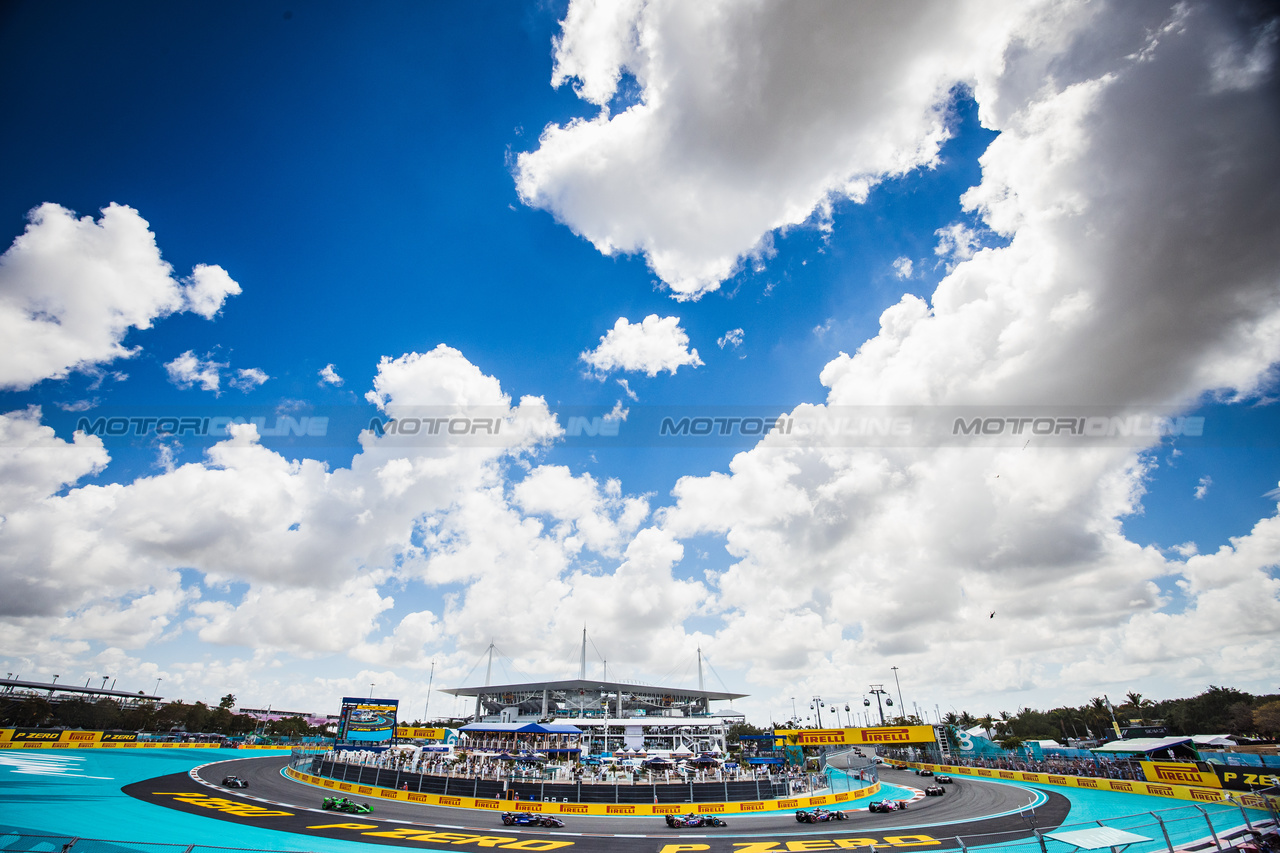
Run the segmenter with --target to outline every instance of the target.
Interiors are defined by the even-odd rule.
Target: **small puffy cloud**
[[[673,316],[661,318],[652,313],[639,323],[632,324],[624,317],[619,317],[613,328],[602,337],[598,348],[581,353],[580,358],[602,374],[615,370],[642,372],[651,377],[664,370],[674,375],[681,364],[696,367],[703,364],[696,349],[690,350],[688,336],[679,325],[680,318]]]
[[[940,238],[934,250],[935,255],[954,262],[967,260],[973,257],[980,245],[980,239],[974,230],[962,223],[954,223],[938,230],[934,234]],[[899,271],[899,278],[909,277],[911,270],[911,262],[903,257],[894,262],[895,269]],[[899,262],[906,260],[906,270],[904,274],[899,268]]]
[[[1195,499],[1200,500],[1204,498],[1212,484],[1212,480],[1210,476],[1206,475],[1199,479],[1198,484],[1193,493]]]
[[[203,358],[196,356],[190,349],[164,365],[171,382],[181,388],[190,388],[197,385],[204,390],[216,393],[220,391],[224,371],[230,367],[229,363],[215,361],[211,353],[207,353]],[[232,370],[228,383],[231,387],[246,393],[268,381],[271,377],[258,367]]]
[[[25,389],[45,379],[65,377],[68,373],[136,354],[121,343],[130,329],[149,329],[153,321],[176,312],[190,311],[212,319],[228,296],[240,293],[240,287],[218,266],[198,265],[189,277],[178,281],[171,266],[163,260],[148,223],[132,208],[113,204],[102,210],[100,219],[81,217],[56,204],[46,203],[29,212],[29,225],[0,258],[0,388]]]
[[[900,279],[907,279],[912,276],[914,266],[912,260],[904,256],[901,256],[894,260],[892,266],[895,272],[895,276]]]
[[[727,346],[734,348],[740,347],[744,340],[744,330],[741,328],[736,328],[728,331],[721,337],[716,340],[719,348],[723,349]]]
[[[246,369],[237,369],[235,377],[229,380],[229,384],[236,389],[246,392],[265,383],[270,377],[262,370],[258,368],[248,368]]]
[[[329,385],[337,387],[344,384],[343,378],[336,372],[335,365],[330,363],[318,372],[320,379],[318,384],[322,386]]]
[[[203,390],[216,392],[220,390],[221,370],[230,364],[217,362],[208,353],[204,358],[196,357],[192,351],[188,350],[164,365],[171,382],[181,388],[188,388],[198,384]]]
[[[621,400],[617,400],[611,412],[605,415],[604,419],[610,421],[616,420],[619,421],[625,421],[629,414],[629,409],[623,407]]]
[[[616,381],[623,389],[627,397],[633,401],[638,401],[638,394],[631,389],[628,380],[624,378],[618,378]]]
[[[241,293],[241,287],[221,267],[199,264],[193,268],[192,276],[185,280],[186,285],[184,294],[186,309],[211,320],[221,309],[227,297]]]

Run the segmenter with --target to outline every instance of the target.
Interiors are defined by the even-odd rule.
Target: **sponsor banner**
[[[1146,782],[1089,777],[1080,777],[1049,774],[1018,772],[1015,777],[1022,781],[1082,789],[1136,794],[1200,802],[1219,803],[1229,800],[1249,808],[1267,809],[1263,796],[1246,794],[1229,794],[1221,788],[1228,788],[1237,781],[1223,779],[1220,786],[1215,774],[1199,772],[1194,764],[1171,762],[1141,762],[1149,775],[1153,772],[1144,765],[1156,764],[1179,769],[1191,768],[1191,773],[1206,777],[1207,784],[1182,784],[1159,782]],[[926,768],[938,772],[959,775],[995,778],[1014,778],[1015,774],[983,768],[955,767],[944,765],[890,761],[893,766],[912,768]],[[1211,766],[1214,770],[1241,771],[1242,777],[1252,768]],[[1166,776],[1173,771],[1165,769]]]
[[[1176,784],[1218,788],[1223,786],[1218,778],[1213,772],[1201,772],[1195,764],[1184,762],[1154,761],[1140,761],[1146,780],[1153,783]]]
[[[891,726],[884,727],[829,729],[774,730],[775,738],[784,738],[789,745],[810,746],[843,745],[894,745],[914,743],[931,743],[937,741],[933,726]]]
[[[357,793],[365,797],[489,811],[505,808],[533,812],[556,812],[561,814],[658,816],[692,811],[727,815],[825,805],[833,801],[831,796],[804,798],[805,807],[799,798],[764,801],[741,801],[717,803],[665,804],[550,803],[534,801],[503,801],[481,798],[447,796],[368,786],[355,786],[345,783],[336,783],[338,789]],[[322,788],[334,788],[335,780],[310,775],[287,766],[283,772],[292,779]],[[879,782],[841,796],[842,800],[851,802],[872,797],[882,790]]]
[[[61,741],[63,732],[54,730],[47,730],[24,728],[9,729],[9,741],[16,743],[36,742],[43,743],[57,743]]]
[[[427,728],[405,727],[396,727],[395,734],[397,738],[430,740],[437,741],[444,741],[449,731],[445,728]]]
[[[1202,775],[1213,777],[1223,788],[1235,791],[1251,791],[1262,788],[1280,785],[1280,772],[1271,771],[1264,767],[1209,764],[1214,773]]]

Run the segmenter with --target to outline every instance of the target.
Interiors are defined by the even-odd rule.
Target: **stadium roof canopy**
[[[1139,738],[1113,741],[1091,750],[1095,753],[1120,754],[1148,754],[1159,751],[1170,749],[1177,751],[1179,747],[1185,747],[1192,744],[1192,737],[1174,737],[1160,738]]]
[[[568,680],[452,688],[446,688],[441,691],[451,695],[472,697],[489,696],[497,693],[550,692],[574,693],[578,691],[591,692],[624,693],[668,696],[673,699],[686,700],[704,699],[710,701],[729,701],[750,695],[733,693],[599,680],[572,679]]]

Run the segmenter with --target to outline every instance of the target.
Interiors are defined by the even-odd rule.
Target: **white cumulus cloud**
[[[596,116],[545,127],[536,149],[518,156],[515,184],[524,203],[547,210],[605,254],[641,253],[677,299],[698,299],[736,271],[744,257],[769,255],[774,231],[827,217],[835,199],[864,200],[876,182],[935,164],[940,144],[948,137],[946,103],[954,85],[991,75],[1005,60],[1005,48],[1041,4],[983,0],[877,4],[814,1],[797,5],[731,1],[635,0],[625,3],[573,0],[555,45],[554,86],[572,80],[579,97],[600,108]],[[640,97],[617,113],[608,109],[624,73],[634,77]]]
[[[330,363],[318,372],[320,379],[318,384],[322,386],[329,385],[337,387],[344,384],[343,378],[337,374],[334,364]]]
[[[696,349],[690,349],[688,336],[679,325],[680,318],[672,316],[660,318],[656,314],[648,316],[638,323],[632,324],[624,317],[619,317],[613,328],[601,337],[599,346],[580,355],[580,359],[603,374],[615,370],[642,372],[651,377],[665,370],[674,375],[680,365],[695,367],[703,364]]]
[[[0,388],[25,389],[47,378],[62,378],[75,369],[84,369],[136,354],[121,343],[130,329],[148,329],[156,319],[184,310],[212,319],[228,296],[240,293],[240,287],[218,266],[197,265],[188,279],[176,279],[172,267],[163,260],[147,222],[134,209],[113,203],[101,211],[100,220],[81,216],[48,202],[31,211],[27,227],[0,259]]]

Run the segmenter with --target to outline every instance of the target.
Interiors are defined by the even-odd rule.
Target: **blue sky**
[[[1275,139],[1275,22],[1245,4],[1106,6],[1094,20],[1046,2],[1005,14],[922,4],[913,17],[820,5],[769,28],[743,4],[713,5],[699,18],[663,2],[634,2],[609,11],[583,3],[129,5],[13,4],[0,17],[4,134],[5,299],[32,318],[62,310],[38,295],[63,253],[20,280],[18,239],[45,203],[97,220],[114,203],[144,219],[177,289],[197,264],[218,265],[238,287],[209,308],[154,308],[118,338],[131,358],[92,353],[1,390],[4,413],[39,405],[47,442],[71,442],[79,419],[120,414],[331,416],[323,441],[260,440],[269,454],[242,468],[206,456],[212,441],[104,439],[109,460],[36,449],[31,431],[7,432],[14,474],[5,575],[32,594],[3,613],[5,667],[26,675],[110,668],[147,686],[161,676],[186,699],[236,691],[246,703],[315,704],[375,680],[415,697],[432,659],[444,681],[465,675],[490,638],[533,674],[569,672],[583,621],[604,654],[635,678],[656,677],[701,645],[761,719],[792,694],[857,693],[899,664],[926,705],[1076,703],[1104,690],[1178,696],[1214,683],[1271,691],[1276,603],[1274,520],[1280,464],[1274,406],[1276,223],[1264,151]],[[746,406],[774,416],[805,406],[958,405],[1156,406],[1205,417],[1206,435],[1097,448],[897,449],[808,447],[785,460],[767,442],[678,448],[654,441],[576,442],[567,437],[449,457],[444,480],[413,452],[360,473],[358,430],[397,405],[436,405],[457,395],[492,406],[497,385],[513,407],[538,397],[552,416],[631,409],[631,428],[653,413]],[[1235,663],[1189,656],[1174,638],[1220,624],[1239,601],[1255,633],[1220,638]],[[309,474],[278,485],[265,471],[305,457],[359,482],[334,510]],[[974,659],[1001,658],[998,676],[933,677],[938,624]],[[360,538],[341,532],[371,489],[409,470],[415,480],[396,509],[369,503]],[[352,614],[339,643],[281,613],[292,594],[323,615]],[[89,265],[68,273],[60,299],[112,314]],[[654,316],[647,340],[686,360],[672,369],[609,331]],[[279,530],[227,508],[240,494],[285,511]],[[545,617],[520,619],[483,604],[500,589]],[[174,365],[186,355],[220,373],[216,391]],[[1203,167],[1214,132],[1228,139],[1225,176]],[[225,516],[196,518],[195,499],[217,494]],[[1170,211],[1192,198],[1203,205],[1196,229]],[[1008,628],[970,622],[977,610],[1009,612]],[[594,370],[582,356],[609,350],[613,366]],[[93,583],[74,578],[85,564],[108,566]],[[1111,39],[1099,55],[1081,47],[1104,30]],[[1054,647],[1070,631],[1087,654]],[[384,410],[364,396],[382,381]],[[648,600],[608,610],[621,594]]]

